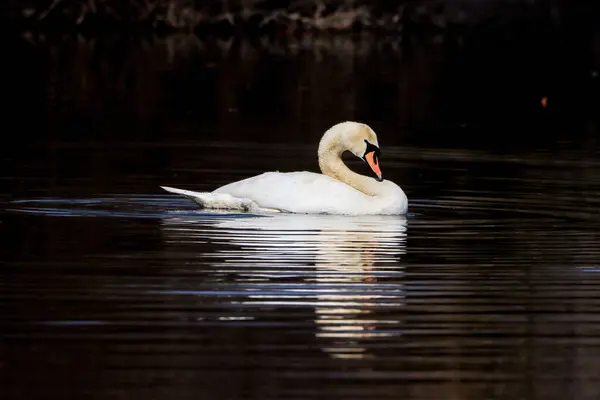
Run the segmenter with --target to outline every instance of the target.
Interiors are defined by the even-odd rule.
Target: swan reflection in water
[[[202,214],[197,217],[172,217],[162,220],[166,242],[176,245],[211,242],[212,247],[198,256],[209,260],[209,269],[227,273],[227,283],[234,283],[245,289],[242,303],[247,305],[277,307],[313,307],[315,312],[316,336],[326,341],[321,348],[335,358],[361,358],[369,356],[362,341],[398,334],[399,320],[384,319],[381,315],[391,308],[396,310],[404,304],[405,291],[402,284],[403,269],[400,260],[406,249],[406,218],[396,216],[362,216],[356,217],[316,215],[237,216]]]

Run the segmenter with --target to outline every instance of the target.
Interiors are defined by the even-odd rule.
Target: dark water
[[[534,43],[476,39],[427,38],[413,43],[323,37],[292,43],[195,40],[183,36],[147,42],[130,39],[37,38],[30,35],[11,44],[10,74],[5,76],[6,117],[3,130],[15,140],[2,146],[2,184],[0,296],[0,378],[2,398],[218,399],[384,399],[600,399],[600,154],[596,92],[598,59],[587,41],[573,47],[551,37]],[[316,147],[323,130],[345,118],[366,121],[379,133],[384,175],[403,187],[410,201],[407,217],[275,216],[204,212],[187,200],[161,191],[160,184],[202,191],[268,170],[317,170]],[[364,165],[348,157],[350,167],[365,174]],[[547,95],[547,109],[539,100]]]

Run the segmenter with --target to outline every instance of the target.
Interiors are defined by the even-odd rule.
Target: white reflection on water
[[[245,288],[245,299],[241,303],[256,306],[283,307],[311,306],[315,310],[316,337],[325,339],[322,349],[337,358],[354,358],[367,356],[359,341],[400,334],[397,328],[400,321],[384,319],[375,315],[374,310],[400,307],[404,304],[403,271],[400,259],[406,251],[406,219],[402,217],[380,216],[365,216],[357,217],[314,215],[288,215],[245,217],[239,218],[206,214],[206,218],[174,217],[163,219],[164,240],[175,244],[208,242],[216,246],[199,256],[210,259],[210,267],[217,273],[235,274],[235,278],[228,278],[228,283],[234,282]],[[239,297],[230,299],[240,305]],[[396,328],[386,330],[385,325]]]

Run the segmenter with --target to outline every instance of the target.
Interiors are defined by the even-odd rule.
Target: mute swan
[[[326,131],[320,141],[318,149],[318,158],[321,174],[304,171],[283,173],[277,172],[269,172],[225,185],[211,192],[197,192],[161,186],[164,190],[190,198],[204,208],[262,212],[283,212],[313,214],[369,215],[378,214],[386,215],[405,214],[407,210],[407,197],[401,188],[393,182],[383,179],[379,164],[380,152],[376,134],[367,124],[347,121],[336,124]],[[366,162],[375,174],[377,179],[354,173],[343,163],[341,156],[344,151],[349,151]]]

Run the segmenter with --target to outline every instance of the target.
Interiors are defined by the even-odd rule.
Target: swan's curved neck
[[[375,179],[357,173],[351,170],[346,166],[341,157],[345,149],[331,136],[326,134],[321,141],[319,147],[318,152],[319,166],[323,174],[343,182],[367,195],[374,196],[380,195],[381,187]]]

